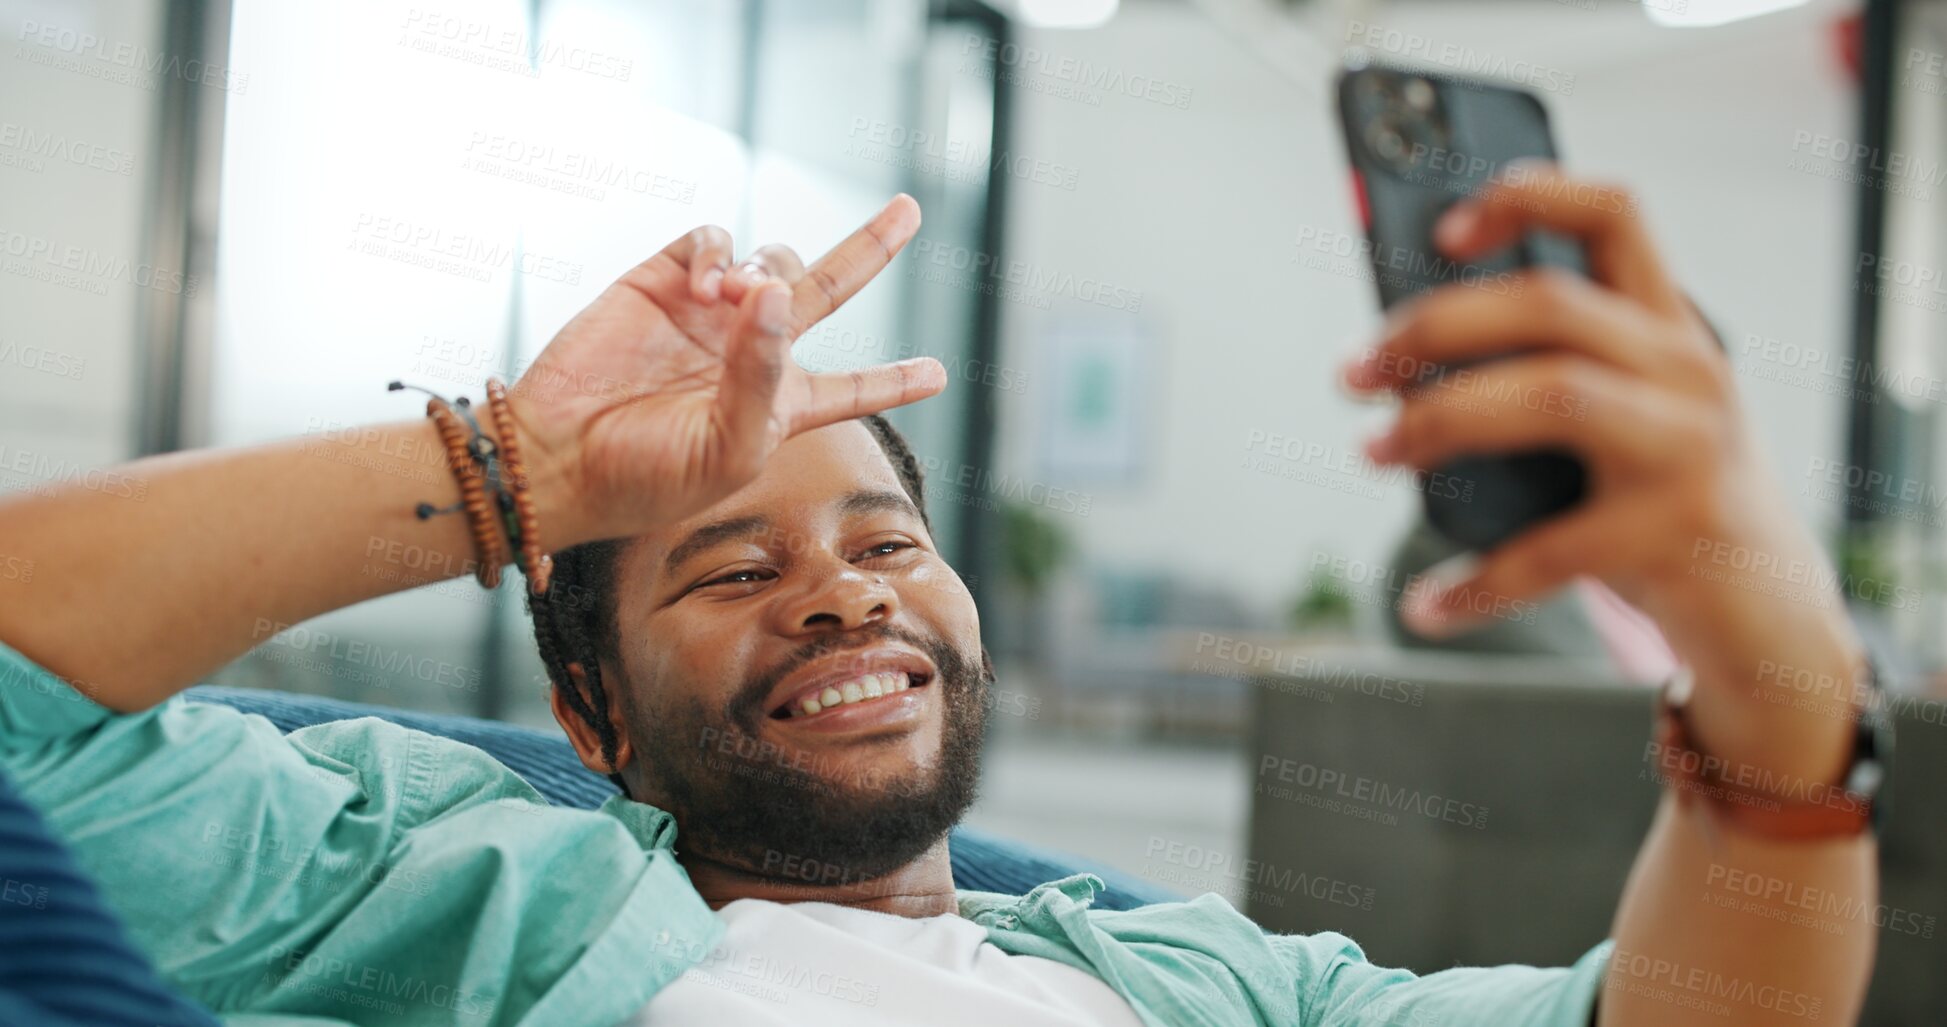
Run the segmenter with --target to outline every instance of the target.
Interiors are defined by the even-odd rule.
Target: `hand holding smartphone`
[[[1521,289],[1519,269],[1549,265],[1587,274],[1586,261],[1577,243],[1536,231],[1491,258],[1459,263],[1444,256],[1433,243],[1433,228],[1446,209],[1488,183],[1509,163],[1523,158],[1556,159],[1545,110],[1534,95],[1510,87],[1426,73],[1366,65],[1349,67],[1338,80],[1338,99],[1361,221],[1369,242],[1369,258],[1382,306],[1389,308],[1423,291],[1454,284],[1506,293]],[[1542,450],[1522,453],[1464,456],[1432,472],[1455,487],[1422,489],[1426,519],[1442,536],[1482,552],[1581,501],[1587,489],[1582,461],[1564,450]],[[1418,373],[1427,382],[1455,368],[1435,368]]]

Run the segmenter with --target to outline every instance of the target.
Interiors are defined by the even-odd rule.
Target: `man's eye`
[[[763,575],[768,572],[757,569],[743,569],[735,571],[698,583],[694,588],[703,588],[725,584],[741,584],[754,583],[763,580]]]
[[[887,540],[868,547],[863,553],[863,557],[881,557],[893,555],[902,550],[917,548],[913,543],[903,540]]]

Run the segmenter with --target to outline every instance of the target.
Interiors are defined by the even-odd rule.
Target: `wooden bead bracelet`
[[[486,384],[490,410],[500,441],[499,448],[510,488],[499,491],[500,503],[508,537],[514,543],[514,557],[520,570],[528,579],[531,592],[536,595],[546,595],[551,577],[552,559],[541,547],[538,522],[529,493],[530,481],[523,461],[506,388],[499,380],[490,378]]]
[[[531,483],[522,457],[505,385],[495,378],[486,384],[489,410],[500,442],[483,432],[466,396],[451,402],[430,390],[396,381],[389,383],[389,391],[411,388],[428,394],[427,415],[434,423],[447,452],[449,466],[460,489],[461,501],[444,509],[422,501],[416,508],[416,515],[423,520],[446,513],[465,512],[476,553],[475,579],[486,589],[497,588],[508,555],[526,577],[532,594],[545,595],[551,578],[552,560],[542,549],[537,521],[529,491]]]

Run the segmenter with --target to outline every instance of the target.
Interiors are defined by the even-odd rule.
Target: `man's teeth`
[[[819,694],[802,699],[793,716],[801,716],[815,714],[825,709],[881,697],[911,688],[909,676],[903,672],[888,672],[865,675],[824,689]]]

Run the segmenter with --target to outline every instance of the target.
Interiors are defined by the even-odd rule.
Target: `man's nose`
[[[891,618],[897,608],[897,593],[880,575],[864,571],[844,561],[835,559],[823,566],[803,569],[813,583],[784,603],[779,611],[779,629],[786,634],[831,631],[849,631]]]

